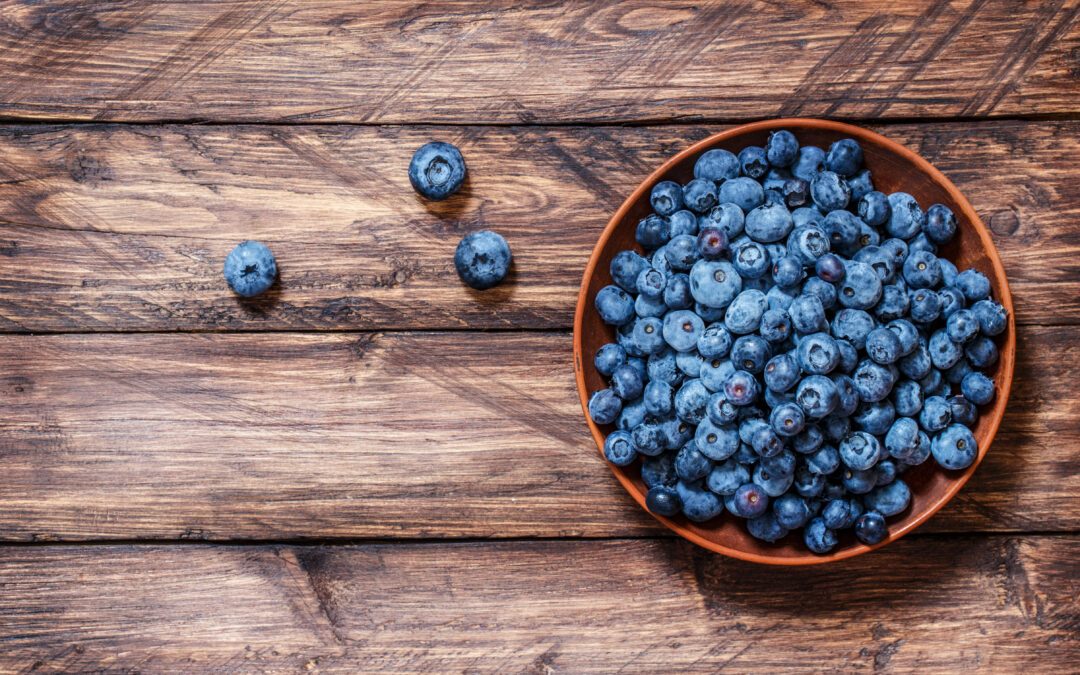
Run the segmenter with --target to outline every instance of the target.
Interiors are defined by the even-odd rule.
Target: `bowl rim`
[[[921,156],[901,144],[871,130],[845,123],[811,118],[777,118],[733,126],[690,145],[670,158],[643,180],[614,213],[597,240],[584,272],[575,310],[573,334],[573,361],[579,396],[585,419],[602,458],[605,435],[588,415],[588,394],[583,366],[582,328],[585,310],[589,306],[588,289],[603,250],[626,214],[661,177],[679,163],[724,141],[750,132],[792,128],[813,128],[831,131],[858,139],[872,141],[913,163],[945,189],[977,232],[993,268],[999,288],[998,302],[1007,310],[1008,324],[1001,352],[1003,360],[1008,359],[1008,366],[998,380],[999,388],[995,405],[989,416],[989,433],[974,462],[956,477],[941,496],[903,526],[891,531],[886,539],[875,545],[859,544],[821,556],[808,551],[806,556],[796,557],[771,556],[729,547],[705,539],[669,518],[655,514],[647,509],[644,498],[630,479],[604,460],[623,487],[644,510],[678,535],[708,550],[742,560],[766,564],[792,566],[821,564],[850,558],[877,549],[906,535],[930,518],[957,494],[970,478],[987,453],[1003,418],[1012,384],[1016,338],[1013,304],[1006,274],[989,232],[969,202],[948,178]]]

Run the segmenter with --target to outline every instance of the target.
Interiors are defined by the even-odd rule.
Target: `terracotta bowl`
[[[722,148],[735,152],[748,145],[764,145],[769,131],[784,128],[794,132],[800,142],[825,148],[842,137],[856,138],[863,147],[866,165],[872,171],[875,188],[885,193],[904,191],[914,195],[924,208],[939,202],[951,207],[960,222],[956,238],[940,252],[961,270],[973,267],[984,273],[992,282],[994,299],[1008,309],[1009,323],[1007,331],[996,339],[1001,356],[991,375],[996,383],[995,401],[981,409],[975,433],[980,454],[973,465],[962,471],[945,471],[932,459],[903,475],[913,494],[908,510],[889,519],[889,538],[874,547],[863,545],[849,531],[843,532],[837,547],[827,555],[815,555],[805,547],[799,530],[772,545],[749,536],[743,521],[727,513],[707,523],[697,524],[682,518],[657,517],[659,521],[686,539],[715,552],[750,561],[786,565],[816,564],[848,558],[892,542],[916,528],[950,500],[970,477],[986,453],[1002,419],[1010,391],[1015,355],[1015,332],[1012,303],[1005,273],[988,231],[966,199],[944,175],[912,151],[876,133],[842,123],[809,119],[781,119],[743,125],[724,131],[691,146],[670,159],[645,180],[618,209],[599,238],[586,269],[577,302],[574,329],[574,364],[581,404],[593,436],[601,452],[606,435],[614,427],[594,425],[587,412],[588,394],[608,386],[593,364],[594,354],[603,344],[614,341],[614,329],[601,321],[592,304],[597,291],[612,282],[608,267],[613,256],[623,249],[638,248],[634,237],[637,221],[652,211],[649,201],[651,188],[661,180],[688,181],[697,157],[707,149]],[[610,467],[633,498],[644,508],[646,489],[640,478],[640,460],[625,468]]]

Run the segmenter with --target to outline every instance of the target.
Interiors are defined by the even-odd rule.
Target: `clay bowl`
[[[612,427],[598,427],[587,415],[588,394],[608,385],[592,364],[595,353],[603,344],[614,341],[614,330],[600,319],[592,305],[597,290],[612,283],[608,267],[613,256],[621,250],[638,247],[634,238],[637,221],[652,211],[648,200],[653,186],[662,180],[688,181],[697,157],[707,149],[722,148],[735,152],[748,145],[764,145],[769,131],[784,128],[795,133],[801,144],[814,144],[827,150],[831,143],[845,136],[857,139],[863,147],[866,166],[872,170],[875,188],[886,193],[904,191],[914,195],[925,209],[937,201],[950,207],[959,219],[958,235],[939,253],[953,261],[960,270],[974,267],[990,278],[994,296],[1009,312],[1009,329],[996,339],[1001,357],[991,375],[998,386],[994,401],[980,410],[979,422],[974,431],[980,452],[974,464],[963,471],[946,471],[932,459],[904,474],[913,495],[908,510],[889,519],[889,538],[874,547],[863,545],[848,531],[843,534],[837,547],[828,555],[815,555],[805,548],[799,532],[793,532],[774,545],[751,538],[741,520],[727,513],[707,523],[697,524],[682,518],[657,517],[664,525],[685,538],[712,551],[748,561],[786,565],[816,564],[849,558],[894,541],[916,528],[947,503],[968,480],[986,453],[1002,419],[1010,390],[1015,356],[1015,331],[1011,298],[1004,270],[988,231],[966,199],[945,176],[912,151],[876,133],[842,123],[809,119],[781,119],[741,125],[707,138],[672,157],[637,187],[613,216],[598,240],[587,266],[578,297],[574,328],[574,364],[581,404],[599,450]],[[611,466],[612,472],[643,509],[647,492],[640,478],[640,461],[624,468]]]

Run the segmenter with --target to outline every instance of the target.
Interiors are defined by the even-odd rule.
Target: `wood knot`
[[[1019,227],[1020,223],[1017,214],[1011,210],[1005,210],[993,214],[990,219],[990,229],[996,234],[1004,236],[1013,234]]]

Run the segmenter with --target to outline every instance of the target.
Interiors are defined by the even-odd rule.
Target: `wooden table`
[[[0,518],[0,672],[339,671],[595,672],[762,671],[1076,672],[1080,667],[1080,562],[1080,2],[746,2],[686,6],[642,2],[490,6],[315,0],[87,3],[19,1],[0,5]],[[830,117],[865,124],[921,153],[959,184],[994,233],[1016,300],[1020,351],[1009,412],[987,459],[958,498],[912,536],[870,555],[814,569],[777,569],[721,558],[672,537],[629,499],[600,460],[581,416],[569,357],[575,293],[590,249],[613,209],[662,159],[729,124],[783,115]],[[513,281],[487,293],[470,292],[457,281],[450,258],[461,235],[483,226],[505,234],[517,258]],[[429,205],[412,194],[405,171],[413,149],[433,138],[458,144],[469,163],[469,181],[460,196]],[[278,256],[281,283],[260,301],[238,302],[221,279],[222,260],[237,241],[266,241]]]

